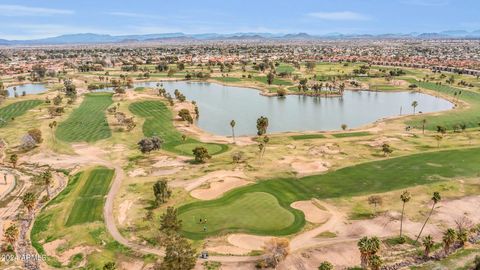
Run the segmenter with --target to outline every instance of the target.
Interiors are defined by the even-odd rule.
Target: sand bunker
[[[303,212],[304,212],[305,218],[308,222],[315,223],[322,223],[326,222],[329,218],[330,217],[329,213],[321,209],[315,205],[313,201],[309,200],[307,201],[298,201],[291,204],[291,207],[299,210]]]
[[[0,198],[2,198],[4,197],[13,190],[15,182],[14,180],[14,176],[4,171],[2,172],[0,172]],[[5,184],[5,179],[4,177],[6,174],[6,182]]]
[[[238,177],[224,177],[221,181],[215,182],[210,182],[208,188],[200,188],[194,190],[190,193],[192,197],[203,200],[209,200],[214,199],[219,197],[226,192],[235,188],[249,184],[250,182]]]
[[[179,158],[175,158],[167,156],[158,156],[160,157],[155,157],[155,161],[156,161],[152,166],[152,167],[157,168],[172,167],[183,166],[185,161],[184,159]]]
[[[251,251],[254,250],[262,250],[266,242],[271,239],[271,237],[265,236],[259,236],[244,234],[233,234],[227,237],[227,239],[229,243],[237,247],[247,250]]]
[[[133,170],[127,173],[129,177],[130,177],[147,176],[147,172],[143,169],[142,168],[138,168]]]
[[[206,249],[210,252],[227,255],[244,255],[248,254],[251,250],[245,249],[239,247],[227,245],[214,245],[216,246],[209,247]]]

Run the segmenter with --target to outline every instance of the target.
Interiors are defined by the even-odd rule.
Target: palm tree
[[[22,198],[22,201],[24,205],[27,209],[30,214],[32,213],[35,205],[36,199],[35,194],[31,192],[27,192]]]
[[[361,266],[362,269],[367,269],[368,264],[368,260],[369,256],[368,257],[369,251],[368,244],[369,240],[368,237],[362,237],[357,243],[357,245],[359,249],[360,252]]]
[[[52,174],[50,170],[51,169],[47,169],[44,173],[41,174],[41,178],[42,184],[44,184],[46,188],[47,194],[47,198],[50,198],[50,191],[49,186],[51,185],[52,181]]]
[[[454,229],[450,228],[444,233],[442,240],[443,240],[444,248],[444,252],[446,256],[449,253],[451,245],[453,244],[456,238],[456,233]]]
[[[415,116],[415,112],[417,105],[418,107],[418,102],[417,101],[413,101],[411,105],[413,108],[413,113]]]
[[[18,160],[18,155],[16,154],[12,154],[10,157],[10,161],[12,164],[13,168],[17,168],[16,167]]]
[[[236,124],[235,120],[231,120],[230,125],[232,129],[232,135],[233,141],[235,144],[235,135],[234,128]]]
[[[400,239],[402,239],[402,235],[403,223],[404,212],[405,204],[410,201],[411,197],[411,194],[406,190],[401,194],[400,199],[401,199],[403,203],[402,208],[401,218],[400,233]]]
[[[49,122],[49,126],[50,128],[52,133],[52,137],[55,142],[56,137],[55,139],[55,136],[53,130],[57,125],[57,123],[58,122],[54,121],[50,123]]]
[[[432,198],[430,199],[434,202],[433,203],[431,210],[420,231],[420,232],[417,237],[414,244],[416,244],[422,233],[425,226],[433,212],[434,209],[436,205],[441,199],[440,193],[438,192],[434,192]]]
[[[5,230],[4,235],[5,240],[11,245],[13,246],[18,237],[19,231],[17,225],[14,224],[10,226]]]
[[[383,263],[383,262],[379,256],[375,254],[376,255],[372,255],[369,261],[369,264],[372,270],[379,270],[381,267]]]
[[[425,132],[425,126],[427,121],[428,120],[424,119],[422,121],[422,133],[424,136]]]
[[[424,250],[424,255],[427,259],[428,258],[432,247],[433,247],[434,243],[433,239],[431,235],[427,235],[427,236],[423,238],[422,243],[425,249]]]
[[[437,148],[439,148],[441,140],[443,139],[443,136],[439,134],[436,134],[434,137],[437,142]]]
[[[263,152],[262,156],[263,156],[266,150],[266,147],[269,141],[269,138],[266,134],[263,139],[263,145],[264,143]]]

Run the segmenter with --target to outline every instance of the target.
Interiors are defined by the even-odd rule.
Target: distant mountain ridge
[[[73,44],[91,44],[114,43],[137,42],[166,41],[184,41],[207,40],[304,40],[327,39],[357,39],[362,38],[366,39],[371,38],[385,39],[402,38],[436,39],[441,38],[465,38],[480,39],[480,30],[470,32],[463,30],[449,30],[447,31],[428,33],[411,33],[407,34],[397,33],[391,33],[374,35],[370,34],[352,34],[332,33],[321,35],[313,35],[306,33],[289,33],[285,34],[263,33],[258,33],[254,32],[223,34],[214,33],[192,34],[187,34],[179,32],[155,34],[135,35],[114,35],[87,33],[69,34],[53,37],[39,39],[23,40],[12,40],[0,39],[0,45],[50,45]]]

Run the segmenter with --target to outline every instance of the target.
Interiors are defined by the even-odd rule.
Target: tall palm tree
[[[422,121],[422,133],[424,136],[425,132],[425,126],[427,121],[428,120],[424,119]]]
[[[27,192],[22,198],[22,201],[24,205],[27,209],[30,214],[32,213],[35,205],[36,199],[35,194],[31,192]]]
[[[263,145],[264,143],[263,152],[262,156],[263,156],[266,150],[266,147],[270,139],[269,138],[266,134],[263,139]]]
[[[404,214],[405,204],[410,201],[411,197],[411,193],[406,190],[400,195],[400,199],[401,199],[403,203],[402,208],[401,218],[400,231],[400,239],[402,239],[403,221]]]
[[[444,252],[446,256],[449,253],[451,245],[453,244],[456,238],[456,233],[454,229],[450,228],[444,233],[442,240],[443,240],[444,248]]]
[[[434,202],[433,203],[431,210],[421,229],[420,232],[417,237],[414,244],[416,244],[422,233],[425,226],[433,212],[434,209],[436,205],[441,199],[440,193],[438,192],[434,192],[432,198],[430,199]]]
[[[416,107],[418,106],[418,102],[417,101],[413,101],[411,105],[413,108],[413,113],[415,116]]]
[[[47,198],[50,198],[50,190],[49,188],[52,182],[52,174],[50,170],[51,169],[47,169],[46,171],[41,174],[41,178],[42,184],[44,184],[46,188],[47,194]]]
[[[232,135],[233,141],[235,144],[235,134],[234,129],[236,124],[235,120],[231,120],[230,124],[232,131]]]
[[[433,239],[431,235],[427,235],[427,236],[423,238],[422,243],[425,249],[424,250],[424,255],[427,259],[428,258],[432,247],[433,247],[434,243]]]

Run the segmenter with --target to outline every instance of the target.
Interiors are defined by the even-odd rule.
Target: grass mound
[[[227,145],[211,143],[203,143],[188,137],[184,141],[181,133],[177,131],[172,122],[173,117],[171,112],[163,102],[159,101],[140,101],[131,104],[128,109],[134,114],[145,119],[143,127],[143,134],[148,137],[157,136],[161,137],[165,142],[163,146],[165,150],[183,155],[192,155],[192,151],[195,147],[202,146],[207,148],[210,154],[219,154],[229,150]]]
[[[418,185],[422,185],[436,182],[455,177],[471,177],[479,174],[480,170],[477,165],[480,161],[479,148],[468,148],[434,152],[429,152],[365,163],[340,169],[330,173],[319,175],[309,176],[299,179],[290,178],[286,179],[273,179],[236,189],[215,200],[194,202],[180,207],[179,212],[184,225],[183,231],[186,236],[195,239],[199,239],[222,232],[239,231],[263,235],[287,235],[299,231],[305,223],[303,212],[290,208],[290,204],[296,201],[316,198],[323,199],[341,197],[348,197],[392,191]],[[264,211],[247,213],[240,211],[244,196],[253,193],[269,193],[277,199],[280,206],[293,214],[295,219],[288,227],[274,230],[269,227],[266,215],[276,215],[272,213],[280,210],[279,206]],[[212,221],[207,232],[198,233],[192,217],[200,213],[207,215],[212,212]],[[242,224],[236,219],[253,219],[256,227]],[[228,217],[228,223],[217,223],[216,217],[220,213]],[[235,208],[226,208],[222,205],[239,205]],[[431,162],[439,165],[430,167]]]
[[[85,99],[79,107],[72,112],[68,119],[61,123],[59,125],[56,131],[56,137],[63,141],[70,142],[78,142],[83,141],[88,142],[92,142],[108,138],[111,136],[111,131],[105,113],[106,109],[113,103],[112,98],[112,94],[108,93],[96,93],[85,95]]]
[[[301,135],[294,135],[290,137],[291,139],[296,140],[300,140],[317,139],[321,139],[326,138],[325,135],[321,134],[303,134]]]
[[[367,136],[371,135],[371,133],[369,132],[351,132],[347,133],[340,133],[332,134],[333,137],[338,138],[356,137]]]
[[[5,126],[15,118],[20,116],[24,114],[28,111],[43,103],[42,101],[38,100],[24,100],[26,101],[21,101],[10,104],[4,107],[0,108],[0,128],[4,127]]]

